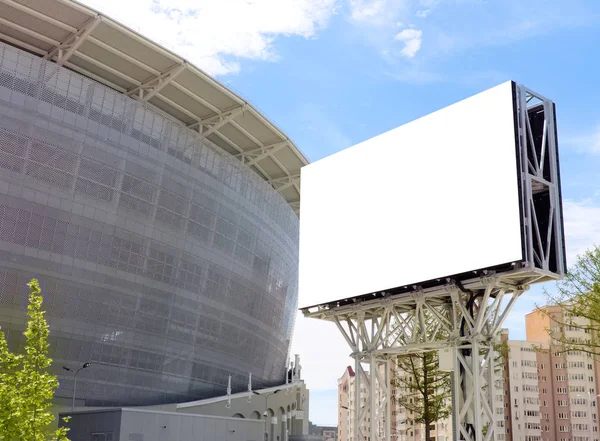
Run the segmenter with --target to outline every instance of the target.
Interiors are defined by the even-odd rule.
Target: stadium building
[[[57,398],[71,399],[74,369],[89,361],[92,365],[77,376],[77,405],[98,406],[154,405],[204,399],[224,394],[231,374],[233,393],[247,390],[249,372],[255,389],[283,384],[297,301],[299,170],[308,161],[281,131],[246,101],[185,60],[98,12],[68,0],[0,0],[0,323],[11,348],[22,348],[27,296],[26,282],[33,276],[40,278],[51,332],[51,353],[60,383]]]

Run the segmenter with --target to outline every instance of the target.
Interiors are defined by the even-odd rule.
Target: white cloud
[[[378,16],[382,14],[385,9],[387,5],[387,0],[350,0],[350,8],[351,18],[356,21],[366,21],[371,20]]]
[[[422,39],[422,31],[417,29],[405,29],[396,35],[395,39],[404,43],[404,46],[400,52],[403,56],[410,58],[414,57],[421,47]]]
[[[419,10],[416,12],[416,16],[420,18],[425,18],[431,13],[431,9],[421,9],[423,10]]]
[[[600,245],[600,204],[596,201],[592,199],[580,201],[565,200],[563,203],[564,219],[567,253],[567,264],[571,264],[575,262],[576,257],[588,249],[595,245]]]
[[[231,0],[225,1],[205,0],[82,0],[87,4],[172,50],[211,74],[220,75],[240,71],[239,59],[275,60],[276,56],[272,44],[278,37],[289,36],[314,37],[320,29],[326,26],[331,16],[335,13],[337,0]]]

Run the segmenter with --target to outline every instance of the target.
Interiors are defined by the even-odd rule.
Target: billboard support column
[[[371,413],[371,420],[374,422],[377,418],[379,412],[377,398],[378,392],[377,388],[378,384],[377,379],[377,375],[379,368],[376,358],[372,355],[370,358],[370,383],[369,394]],[[376,423],[372,423],[370,429],[370,440],[378,440],[380,433],[380,424]]]
[[[528,289],[529,283],[537,280],[544,275],[535,271],[524,278],[520,272],[500,275],[488,274],[465,281],[448,280],[446,285],[423,289],[417,286],[411,293],[371,300],[329,310],[308,311],[306,315],[334,322],[350,346],[355,363],[355,389],[354,404],[350,410],[353,414],[354,428],[353,441],[391,441],[391,427],[395,422],[396,430],[404,430],[402,421],[392,419],[391,364],[398,356],[449,349],[453,361],[447,370],[454,370],[452,375],[454,388],[453,409],[454,436],[457,441],[493,441],[496,433],[500,431],[495,420],[494,400],[497,376],[495,370],[495,346],[502,324],[519,296]]]

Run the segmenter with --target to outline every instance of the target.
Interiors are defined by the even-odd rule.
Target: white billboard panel
[[[301,307],[317,305],[521,260],[523,256],[513,96],[513,82],[503,84],[306,166],[301,171],[301,186],[299,295]]]

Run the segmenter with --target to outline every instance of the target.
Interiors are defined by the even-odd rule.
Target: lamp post
[[[349,414],[350,420],[351,421],[355,421],[352,414],[354,412],[356,412],[356,409],[345,406],[342,405],[341,408],[347,410]],[[365,406],[361,406],[359,410],[360,411],[362,411],[363,410]],[[359,429],[356,427],[354,427],[354,430],[355,432]],[[350,427],[352,427],[352,424],[349,423]]]
[[[268,400],[270,396],[280,392],[280,389],[278,389],[273,392],[269,394],[261,394],[256,391],[253,391],[254,394],[262,397],[265,398],[265,404],[264,419],[265,417],[264,426],[264,437],[265,441],[268,441],[267,423],[268,411]]]
[[[91,362],[86,362],[80,368],[75,371],[74,378],[73,394],[72,399],[72,412],[74,412],[75,404],[76,389],[77,381],[77,374],[82,370],[87,368],[91,366]],[[68,367],[64,366],[63,365],[63,370],[68,371],[72,371],[74,370]]]

